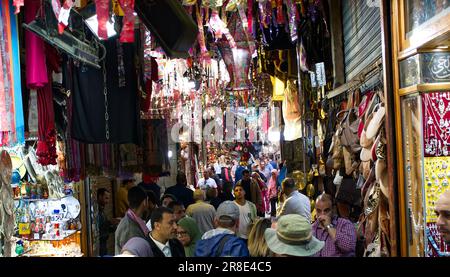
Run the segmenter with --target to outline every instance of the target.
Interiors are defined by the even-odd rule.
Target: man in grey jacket
[[[148,211],[150,205],[152,205],[149,201],[147,194],[141,187],[135,186],[128,191],[128,200],[130,208],[129,208],[120,222],[116,230],[115,235],[115,254],[117,255],[121,253],[122,247],[126,244],[128,240],[134,237],[141,237],[147,240],[149,231],[143,219]]]
[[[277,214],[277,218],[283,215],[292,214],[298,214],[306,218],[311,223],[311,213],[310,202],[308,197],[300,193],[296,188],[294,179],[290,178],[286,178],[282,183],[282,192],[285,196],[287,198],[284,202],[281,208]]]

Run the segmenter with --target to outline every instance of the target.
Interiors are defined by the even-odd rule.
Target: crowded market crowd
[[[304,256],[325,256],[329,257],[344,256],[355,256],[357,238],[355,225],[349,220],[338,216],[333,204],[333,197],[325,193],[320,194],[315,201],[315,212],[312,218],[310,200],[298,191],[296,181],[292,178],[286,178],[286,167],[281,163],[263,156],[248,165],[223,163],[216,162],[203,169],[203,177],[199,179],[196,188],[188,186],[185,173],[179,171],[176,180],[176,185],[169,187],[160,198],[160,187],[154,182],[146,180],[134,186],[134,179],[123,179],[123,193],[117,197],[122,198],[124,216],[120,221],[108,220],[104,214],[100,223],[100,255],[106,255],[106,240],[110,232],[115,231],[115,256],[162,257],[216,257],[220,256],[243,257]],[[100,189],[97,196],[101,215],[103,207],[108,203],[110,195],[108,190]]]

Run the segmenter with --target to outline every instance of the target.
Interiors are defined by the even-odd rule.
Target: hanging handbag
[[[359,152],[361,150],[361,146],[359,142],[358,132],[359,120],[357,114],[357,108],[353,108],[347,111],[342,123],[342,127],[341,144],[347,147],[350,152],[355,153]]]

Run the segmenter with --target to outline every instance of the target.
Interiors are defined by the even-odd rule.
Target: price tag
[[[316,77],[318,85],[321,87],[326,85],[326,75],[325,71],[324,62],[321,62],[316,64]]]
[[[34,233],[34,240],[40,240],[40,236],[39,233]]]
[[[313,72],[308,72],[310,73],[311,87],[317,87],[316,76],[317,75]]]

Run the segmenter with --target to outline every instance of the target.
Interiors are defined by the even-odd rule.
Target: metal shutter
[[[342,17],[343,21],[344,53],[345,71],[346,81],[350,80],[357,75],[368,66],[372,64],[382,56],[381,39],[381,24],[380,11],[379,7],[368,6],[366,0],[343,0],[342,5],[343,13]]]

